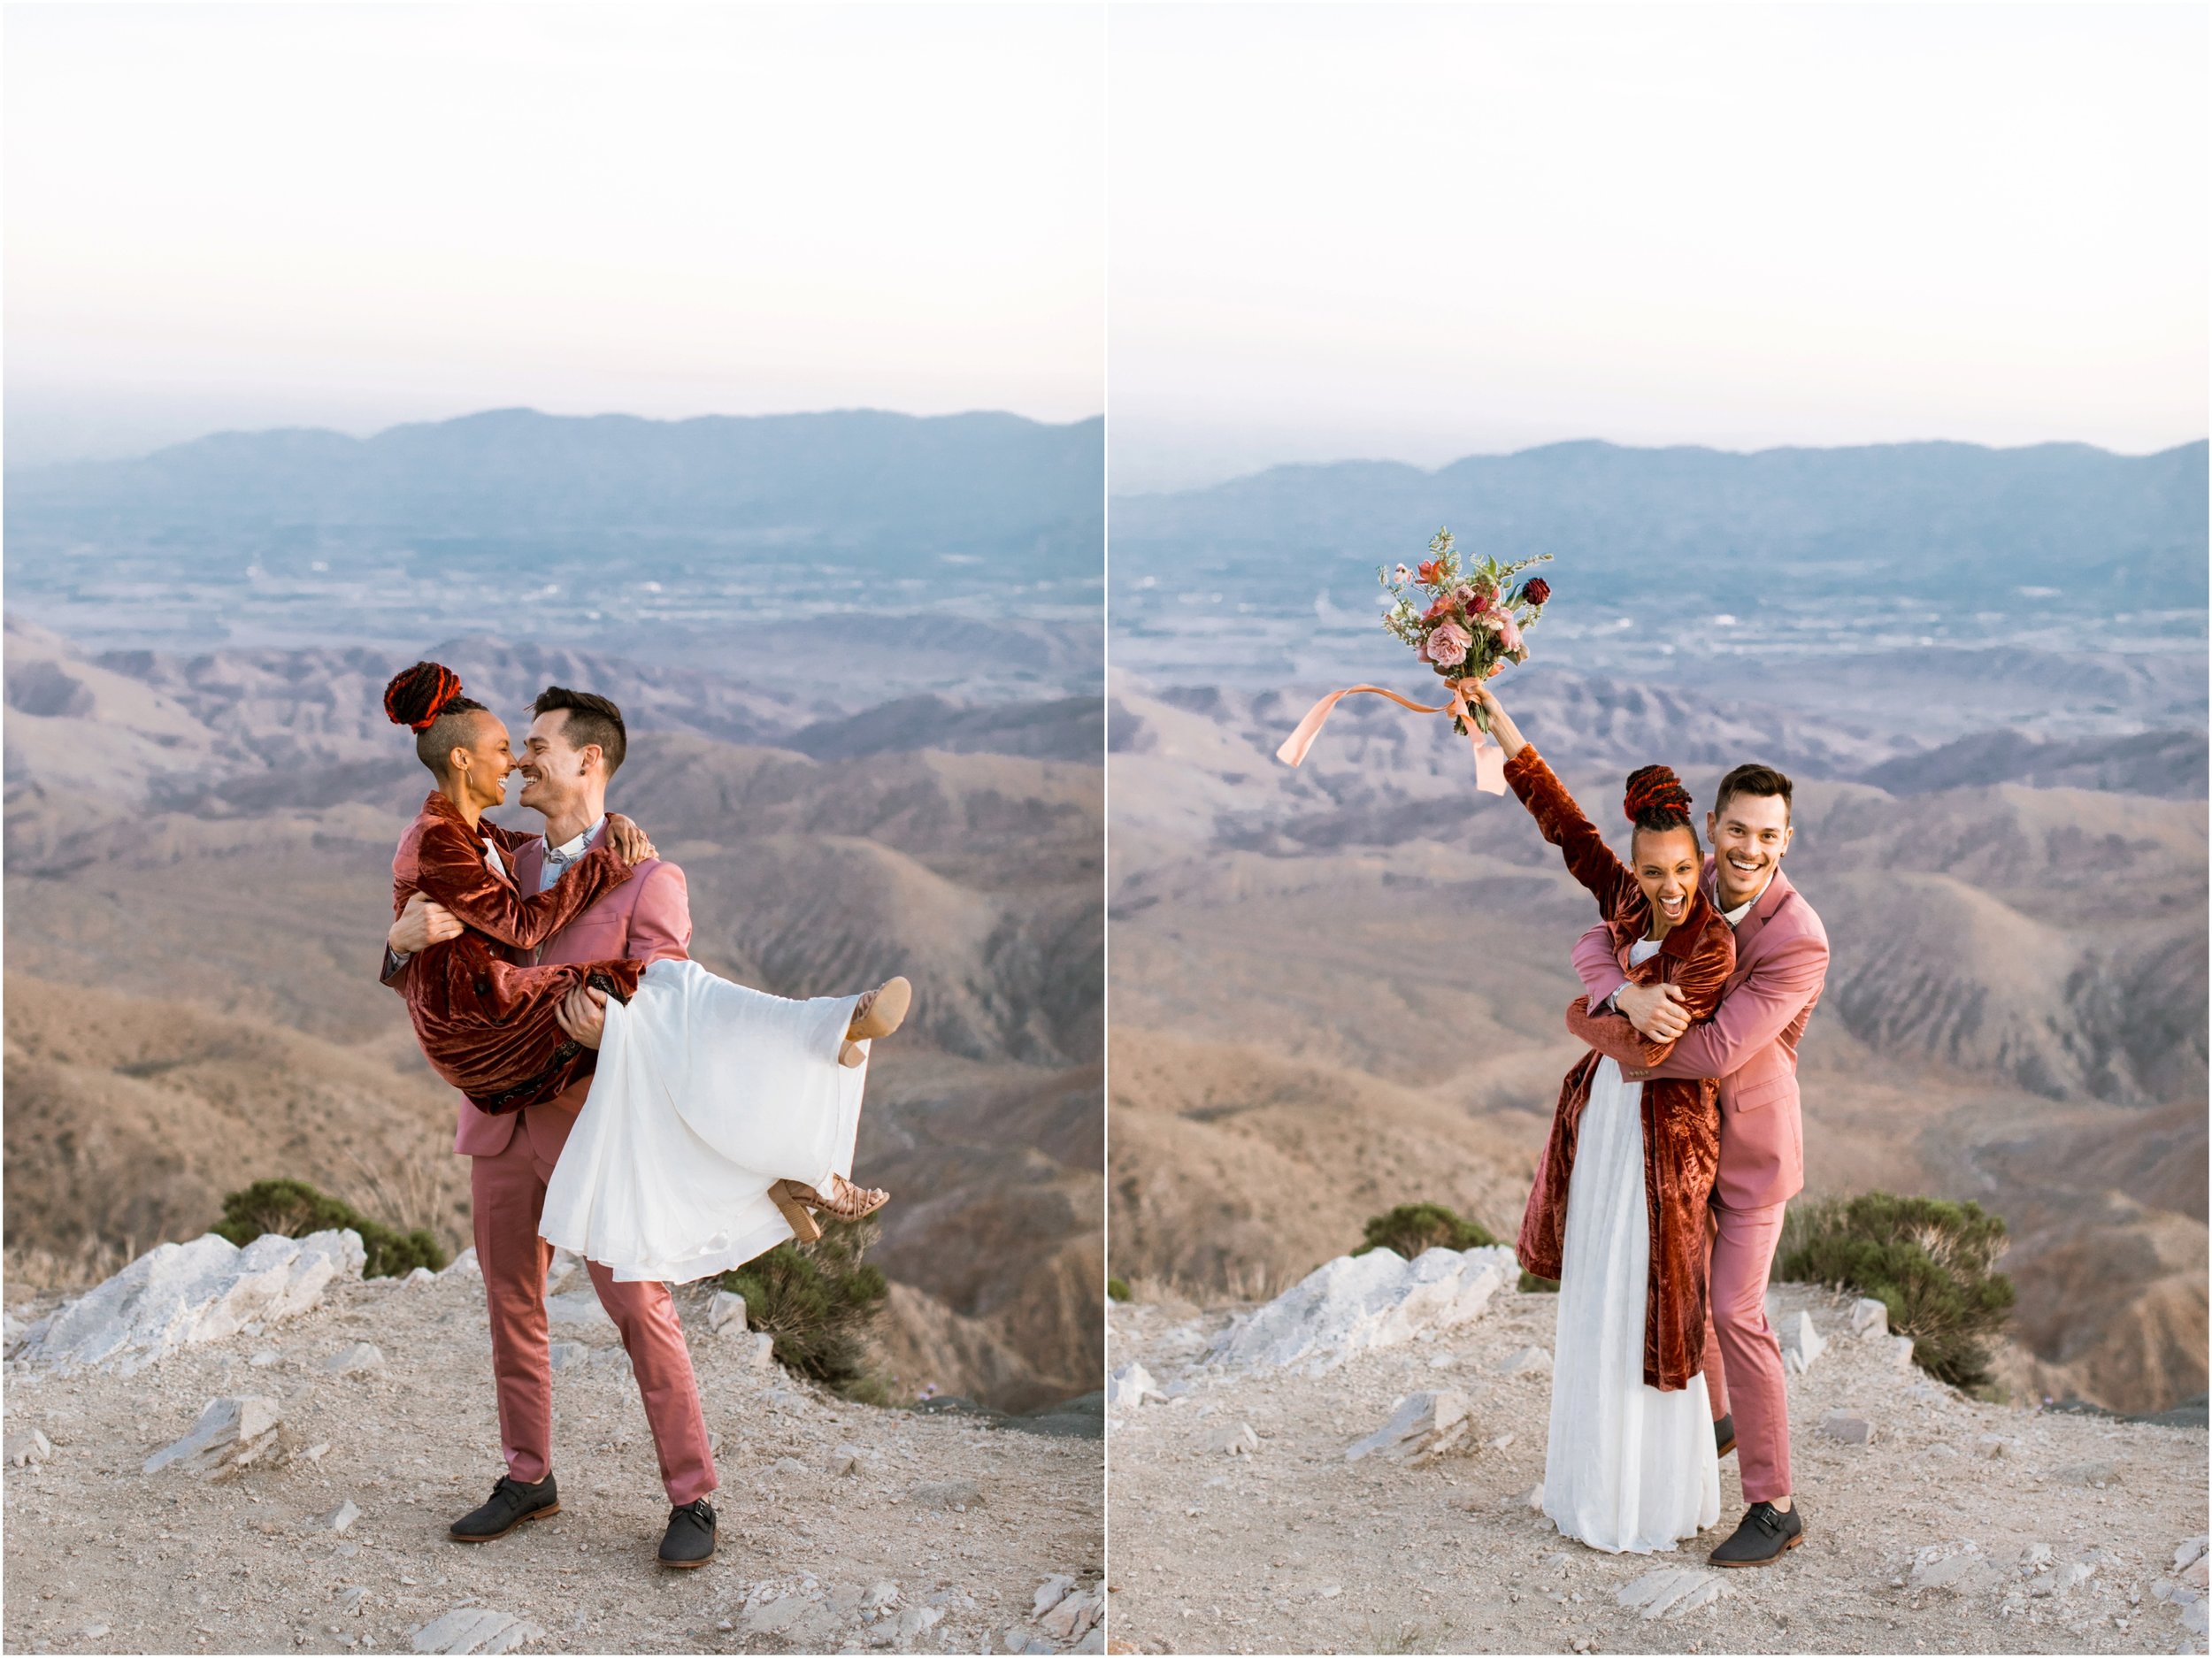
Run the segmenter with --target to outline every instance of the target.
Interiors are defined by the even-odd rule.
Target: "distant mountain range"
[[[2071,597],[2095,582],[2100,603],[2122,585],[2121,608],[2201,607],[2206,600],[2207,444],[2201,441],[2139,458],[2070,443],[2005,449],[1949,442],[1733,453],[1692,447],[1646,449],[1584,441],[1461,460],[1432,472],[1392,462],[1284,466],[1198,491],[1116,498],[1113,527],[1116,581],[1191,572],[1295,574],[1310,601],[1312,576],[1342,567],[1371,582],[1377,564],[1411,558],[1439,524],[1450,525],[1465,549],[1513,557],[1553,553],[1552,586],[1564,596],[1601,588],[1620,595],[1691,589],[1714,608],[1733,609],[1731,583],[1769,580],[1781,572],[1806,589],[1883,584],[1918,597],[2046,585]]]
[[[711,650],[696,635],[832,618],[930,612],[993,623],[1046,623],[1095,633],[1103,561],[1103,420],[1050,426],[1002,412],[926,418],[871,411],[661,421],[618,414],[574,418],[513,409],[391,429],[363,440],[320,429],[215,434],[133,460],[73,463],[10,472],[5,549],[12,609],[96,647],[388,642],[498,628],[515,606],[527,607],[535,637],[625,645],[639,630],[683,632],[693,660]]]
[[[875,411],[657,420],[621,414],[565,418],[518,408],[393,427],[364,440],[319,428],[218,434],[131,460],[81,462],[10,472],[11,530],[62,526],[144,533],[188,528],[275,535],[303,526],[497,536],[539,532],[736,533],[864,551],[1010,542],[1065,555],[1095,551],[1102,506],[1102,420],[1050,426],[1004,412],[923,418]]]

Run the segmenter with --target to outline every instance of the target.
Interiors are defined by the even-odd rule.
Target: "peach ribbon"
[[[1316,703],[1277,750],[1277,758],[1295,768],[1302,762],[1336,704],[1346,695],[1361,693],[1379,695],[1409,710],[1428,713],[1448,713],[1463,719],[1476,764],[1478,790],[1494,794],[1505,794],[1504,757],[1498,745],[1489,741],[1474,718],[1462,685],[1453,683],[1451,698],[1445,705],[1432,706],[1420,703],[1384,687],[1363,684],[1333,692]]]

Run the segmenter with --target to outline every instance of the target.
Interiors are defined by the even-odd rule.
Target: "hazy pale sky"
[[[1173,487],[1281,460],[1387,457],[1428,464],[1571,437],[1744,448],[1939,438],[2013,444],[2064,438],[2142,452],[2208,434],[2208,14],[2200,5],[1532,6],[1117,7],[1110,14],[1110,447],[1115,489]]]
[[[34,5],[5,9],[5,432],[10,462],[127,451],[219,427],[319,423],[353,430],[503,405],[669,416],[869,405],[923,412],[999,407],[1059,421],[1102,410],[1105,13],[1101,6]]]

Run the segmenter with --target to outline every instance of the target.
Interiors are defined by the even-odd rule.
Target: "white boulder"
[[[1107,1393],[1108,1408],[1114,1409],[1129,1409],[1141,1405],[1146,1399],[1164,1397],[1151,1375],[1141,1362],[1132,1361],[1110,1375]]]
[[[368,1341],[356,1341],[326,1358],[321,1366],[325,1371],[339,1375],[381,1371],[385,1366],[385,1360],[380,1349]]]
[[[1644,1620],[1678,1617],[1686,1612],[1711,1602],[1728,1591],[1719,1574],[1694,1568],[1663,1568],[1639,1577],[1616,1593],[1617,1604],[1638,1612]]]
[[[0,1443],[0,1458],[10,1467],[29,1466],[46,1461],[52,1454],[52,1444],[42,1430],[35,1428],[8,1432]]]
[[[1471,1429],[1466,1396],[1455,1389],[1416,1393],[1403,1401],[1386,1424],[1348,1448],[1346,1460],[1355,1462],[1377,1455],[1387,1461],[1418,1464],[1441,1455],[1464,1439]]]
[[[713,1296],[707,1310],[707,1323],[710,1333],[718,1333],[733,1324],[740,1333],[746,1330],[747,1305],[743,1296],[727,1290],[718,1290]]]
[[[223,1479],[256,1462],[267,1462],[279,1448],[281,1408],[275,1399],[259,1395],[220,1397],[208,1401],[190,1432],[150,1456],[142,1470],[149,1476],[172,1467],[200,1478]]]
[[[1500,1362],[1496,1370],[1500,1375],[1515,1376],[1528,1374],[1548,1374],[1552,1367],[1551,1355],[1541,1347],[1531,1346],[1518,1350]]]
[[[1410,1263],[1386,1248],[1333,1260],[1217,1338],[1209,1359],[1245,1370],[1265,1370],[1302,1366],[1308,1375],[1324,1374],[1360,1352],[1402,1344],[1427,1332],[1451,1329],[1481,1316],[1498,1290],[1517,1280],[1518,1265],[1509,1247],[1490,1247],[1463,1251],[1432,1247]]]
[[[163,1243],[56,1314],[19,1355],[27,1362],[60,1370],[89,1365],[127,1377],[181,1348],[231,1337],[255,1322],[264,1325],[296,1316],[318,1305],[334,1278],[360,1278],[365,1253],[358,1234],[349,1230],[320,1232],[298,1239],[267,1233],[242,1248],[211,1232],[186,1244]]]
[[[1869,1339],[1883,1338],[1889,1334],[1887,1309],[1886,1303],[1877,1298],[1866,1297],[1855,1301],[1850,1316],[1850,1330],[1854,1335]]]
[[[541,1635],[541,1630],[510,1615],[488,1608],[458,1608],[412,1632],[411,1648],[418,1654],[493,1654],[508,1653]]]
[[[1782,1350],[1786,1367],[1794,1373],[1804,1374],[1825,1349],[1828,1343],[1817,1332],[1809,1312],[1800,1310],[1786,1319],[1782,1333]]]

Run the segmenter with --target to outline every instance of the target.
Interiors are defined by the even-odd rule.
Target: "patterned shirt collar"
[[[557,848],[549,845],[545,856],[547,866],[551,869],[565,869],[568,864],[583,856],[595,841],[604,826],[606,819],[603,814],[580,834]]]

